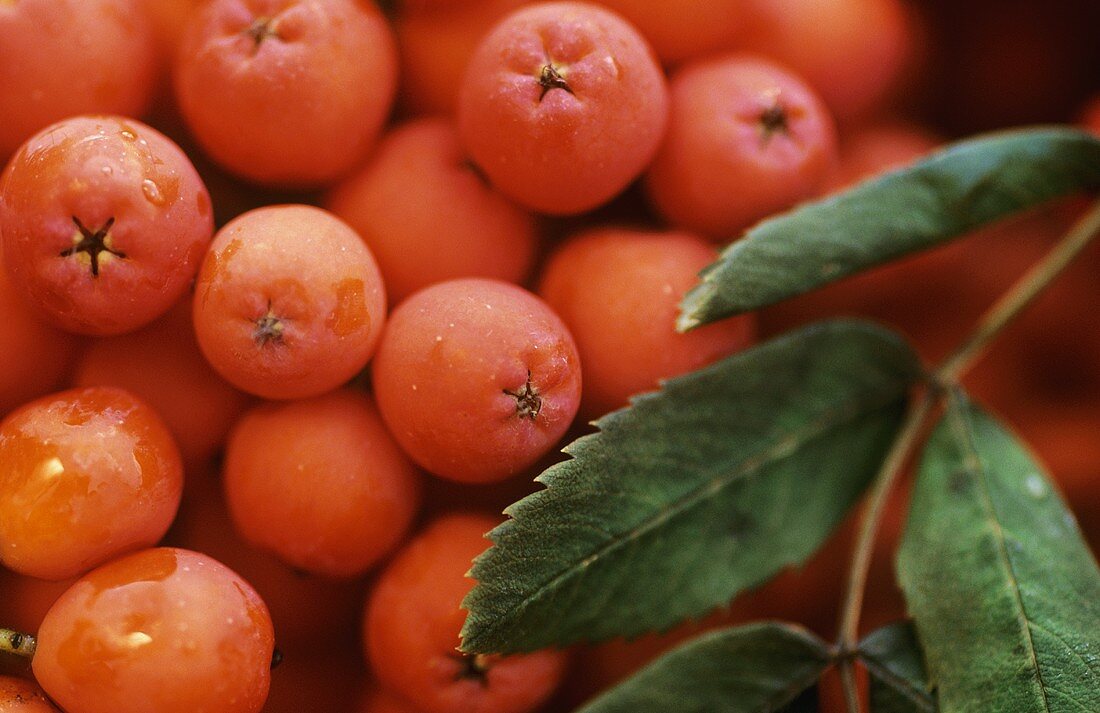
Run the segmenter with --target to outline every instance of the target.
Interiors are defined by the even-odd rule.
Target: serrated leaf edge
[[[535,593],[506,613],[510,620],[560,583],[618,548],[626,545],[659,526],[670,521],[711,495],[740,480],[754,474],[766,465],[786,457],[826,434],[831,427],[884,409],[891,404],[895,391],[883,389],[864,393],[862,398],[852,398],[840,408],[831,409],[798,433],[789,434],[745,461],[730,474],[714,478],[682,497],[656,517],[650,519],[621,536],[614,537],[589,556],[572,564],[538,587]],[[904,340],[894,332],[869,322],[851,319],[838,319],[819,323],[807,328],[823,331],[855,326],[895,344],[906,351],[910,351]],[[471,617],[467,617],[460,634],[461,640],[460,651],[473,652],[472,644],[496,631],[501,624],[497,623],[487,627],[482,635],[472,640],[469,634]],[[555,475],[566,465],[567,461],[552,466],[534,479],[550,490],[555,486]],[[603,431],[582,436],[561,451],[572,457],[584,448],[586,443],[600,436]],[[479,565],[490,555],[490,548],[473,559],[468,575],[476,580]],[[498,532],[510,525],[506,521],[487,533],[487,538],[496,545]],[[657,397],[664,393],[663,389],[639,397],[634,403]],[[514,518],[514,506],[524,504],[525,498],[505,509],[504,514]],[[633,409],[632,405],[596,421],[597,427],[609,417]],[[469,601],[475,595],[472,590],[464,599],[463,606],[469,611]],[[870,403],[877,403],[873,408],[860,409]],[[695,617],[707,613],[701,611],[688,616]],[[791,561],[786,566],[801,564],[801,561]],[[746,585],[746,589],[763,582]],[[914,377],[920,372],[914,367]]]
[[[964,156],[969,152],[982,149],[986,142],[1033,134],[1060,134],[1068,136],[1090,137],[1089,132],[1070,126],[1054,124],[1046,124],[987,132],[971,138],[948,144],[928,153],[916,163],[902,166],[862,180],[840,192],[798,204],[790,209],[765,218],[742,232],[723,250],[718,259],[699,272],[700,281],[686,293],[681,301],[676,323],[677,332],[686,332],[724,318],[751,311],[756,308],[736,310],[722,317],[712,318],[705,314],[702,308],[712,296],[719,292],[713,275],[745,249],[746,239],[761,226],[785,220],[800,213],[835,201],[874,184],[891,182],[906,174],[943,160],[945,155]],[[932,243],[889,255],[884,260],[871,264],[849,276],[880,266],[909,255],[933,249],[962,236],[966,232],[946,235]],[[792,297],[822,288],[832,281],[789,295]],[[1021,210],[1037,204],[1026,204]]]

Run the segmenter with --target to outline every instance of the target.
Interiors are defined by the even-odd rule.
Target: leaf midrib
[[[976,446],[976,438],[969,412],[961,402],[958,394],[953,394],[951,408],[955,420],[962,433],[961,447],[965,449],[963,456],[968,461],[967,466],[976,477],[982,502],[996,547],[998,557],[1006,576],[1006,584],[1017,606],[1017,617],[1026,645],[1027,653],[1036,674],[1037,682],[1045,711],[1052,711],[1031,630],[1031,623],[1008,549],[1007,543],[987,481],[986,469]]]
[[[960,192],[940,190],[937,182],[953,178],[952,165],[966,165],[991,153],[1001,164],[1010,156],[1030,158],[1047,171],[1036,175],[1049,177],[1050,156],[1062,157],[1066,145],[1091,144],[1096,151],[1096,140],[1079,130],[1058,126],[1038,126],[992,132],[941,147],[916,163],[861,182],[850,189],[767,219],[752,227],[702,273],[702,280],[682,299],[678,327],[685,330],[708,324],[720,318],[760,308],[808,291],[808,289],[784,287],[779,295],[760,287],[756,273],[767,273],[760,267],[741,268],[743,281],[732,287],[728,271],[743,253],[752,256],[776,229],[774,225],[794,220],[827,204],[849,200],[859,191],[885,191],[910,182],[931,186],[931,191],[939,210],[929,213],[937,220],[951,222],[946,228],[921,236],[903,249],[858,264],[858,269],[865,269],[910,254],[942,245],[968,231],[1056,196],[1051,192],[1028,190],[1015,183],[999,183],[993,171],[984,171],[975,182],[969,179]],[[1010,199],[1015,210],[999,208],[977,220],[969,216],[976,197],[989,195],[974,188],[987,182]],[[1066,174],[1074,179],[1063,193],[1096,184],[1095,180],[1079,180],[1096,176],[1095,170],[1080,168],[1088,163],[1066,156]],[[813,283],[813,289],[833,282],[837,277],[833,275]],[[857,271],[849,265],[842,275],[850,275]],[[1028,187],[1041,181],[1032,175]],[[1050,142],[1054,147],[1052,154],[1043,142]],[[852,247],[838,240],[832,243]]]
[[[780,707],[792,701],[801,693],[810,687],[821,676],[822,670],[818,669],[791,681],[787,687],[773,696],[760,707],[748,713],[773,713]]]
[[[744,713],[772,713],[791,701],[808,688],[820,677],[823,670],[829,665],[832,655],[818,637],[799,626],[785,623],[764,622],[766,623],[745,625],[744,630],[748,631],[750,627],[759,632],[774,626],[773,630],[806,646],[804,653],[813,654],[813,663],[818,664],[813,670],[809,670],[799,676],[792,677],[785,687],[763,701],[761,706]],[[807,661],[799,668],[809,668],[809,657],[807,655]]]
[[[860,658],[868,670],[900,694],[904,696],[916,705],[920,706],[922,710],[930,712],[935,710],[933,699],[929,693],[904,676],[895,672],[876,658],[861,651]]]
[[[506,622],[514,620],[517,613],[524,610],[578,572],[589,567],[612,552],[674,519],[706,499],[743,478],[751,477],[768,464],[797,452],[832,428],[853,421],[857,418],[883,409],[906,394],[904,388],[883,386],[843,402],[838,408],[827,410],[804,428],[792,433],[778,435],[774,442],[757,455],[744,461],[727,475],[715,477],[686,493],[654,516],[644,521],[622,535],[612,537],[592,554],[574,562],[549,579],[501,616],[494,617],[495,623],[485,629],[482,635],[470,639],[467,643],[490,637]]]

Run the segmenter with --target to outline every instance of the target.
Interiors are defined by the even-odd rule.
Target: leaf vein
[[[909,679],[896,673],[873,657],[861,655],[861,659],[868,670],[886,683],[897,692],[922,708],[920,709],[931,712],[935,710],[934,699],[928,691],[916,685]]]
[[[1063,692],[1058,689],[1051,688],[1051,693],[1073,705],[1085,713],[1095,713],[1094,709],[1086,708],[1083,704],[1079,702],[1075,694],[1067,693]]]
[[[621,535],[611,538],[594,552],[581,560],[573,562],[533,590],[530,596],[521,600],[496,616],[493,623],[485,627],[482,637],[490,636],[515,615],[577,573],[622,547],[636,541],[644,535],[666,524],[734,483],[757,474],[764,466],[788,456],[823,436],[829,429],[883,409],[905,395],[895,383],[865,391],[837,404],[832,409],[826,409],[802,428],[778,434],[772,444],[741,463],[730,471],[713,478],[687,493]]]
[[[1066,650],[1083,663],[1086,670],[1092,670],[1090,662],[1081,655],[1070,642],[1069,642],[1060,634],[1033,621],[1029,621],[1029,626],[1034,629],[1044,632],[1063,644]]]
[[[1037,678],[1044,710],[1052,711],[1039,661],[1034,639],[1031,632],[1031,620],[1027,613],[1026,607],[997,510],[988,485],[985,466],[981,461],[976,444],[976,435],[970,420],[959,406],[959,395],[953,394],[953,408],[949,409],[956,426],[961,432],[960,445],[969,450],[964,454],[979,484],[983,507],[986,511],[996,545],[997,554],[1006,575],[1006,585],[1016,604],[1018,611],[1018,623],[1024,636],[1029,659]]]
[[[792,680],[788,686],[766,701],[763,706],[756,709],[753,713],[772,713],[784,704],[790,701],[802,691],[806,689],[816,681],[821,675],[821,670],[814,669],[810,671],[803,677]]]

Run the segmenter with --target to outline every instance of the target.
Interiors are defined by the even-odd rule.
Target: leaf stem
[[[845,657],[840,664],[840,672],[842,687],[845,697],[847,710],[851,713],[859,713],[861,709],[856,683],[854,664],[854,660],[850,657]]]
[[[14,656],[29,661],[33,658],[37,644],[36,638],[32,635],[8,629],[0,628],[0,653]]]
[[[936,391],[927,389],[916,406],[909,411],[876,476],[860,522],[860,527],[849,570],[846,594],[841,616],[839,648],[841,652],[853,652],[858,646],[858,629],[864,594],[875,542],[887,501],[906,461],[921,435],[924,425],[939,400]],[[844,656],[840,662],[840,673],[851,713],[858,713],[859,706],[855,691],[854,665],[852,656]]]
[[[942,385],[953,385],[981,355],[990,342],[1045,290],[1049,285],[1100,232],[1100,200],[1096,200],[1056,246],[989,309],[979,323],[978,327],[971,335],[935,372],[934,377]]]
[[[991,341],[1042,293],[1100,232],[1100,200],[1097,200],[1047,255],[1033,267],[987,311],[970,337],[930,374],[928,386],[917,405],[910,410],[875,479],[863,513],[849,571],[845,599],[841,617],[838,648],[842,655],[839,662],[841,679],[850,713],[859,713],[860,705],[856,689],[853,652],[858,647],[858,629],[864,594],[875,542],[888,499],[907,459],[915,447],[926,423],[947,389],[956,384],[969,367],[979,358]]]

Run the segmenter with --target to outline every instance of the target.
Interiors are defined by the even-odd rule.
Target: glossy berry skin
[[[674,328],[681,298],[698,280],[698,272],[718,258],[715,247],[701,237],[686,233],[607,228],[588,231],[567,240],[546,264],[538,292],[564,320],[576,340],[584,371],[581,416],[590,419],[626,405],[629,396],[658,388],[658,381],[698,369],[748,346],[754,338],[755,318],[750,315],[734,317],[684,334]]]
[[[816,195],[823,186],[836,159],[836,131],[831,117],[814,91],[793,74],[766,59],[747,55],[729,55],[685,65],[671,79],[672,110],[668,132],[646,175],[646,187],[654,209],[673,225],[728,242],[756,221]]]
[[[164,58],[169,60],[174,56],[190,15],[206,0],[145,0],[144,4],[149,14],[156,35],[159,48]]]
[[[503,17],[527,2],[527,0],[479,0],[468,2],[433,1],[419,2],[401,2],[392,17],[400,55],[400,79],[399,102],[413,115],[454,115],[461,81],[465,68],[483,36]]]
[[[188,289],[214,231],[209,193],[185,154],[169,139],[141,122],[119,117],[89,116],[68,118],[36,134],[19,149],[0,178],[0,235],[5,264],[14,286],[26,296],[28,302],[54,324],[70,331],[94,335],[120,334],[141,327],[167,311]]]
[[[730,49],[735,45],[745,20],[745,0],[679,0],[673,3],[666,0],[602,0],[600,4],[620,14],[635,25],[652,45],[657,55],[665,64],[678,64],[695,57]]]
[[[838,191],[886,172],[902,168],[923,158],[944,144],[944,140],[922,126],[895,121],[870,124],[850,133],[841,144],[838,162],[829,183],[829,189]]]
[[[371,668],[382,686],[398,694],[424,713],[523,713],[534,710],[555,690],[562,676],[566,660],[564,652],[550,650],[502,658],[458,654],[459,632],[466,615],[460,604],[475,582],[464,575],[470,568],[472,559],[490,545],[483,535],[497,523],[494,519],[480,515],[456,514],[439,518],[401,549],[382,573],[368,599],[364,624],[365,647]]]
[[[556,444],[574,418],[580,397],[581,371],[575,344],[565,325],[543,301],[520,287],[492,280],[466,279],[440,283],[412,295],[392,313],[373,365],[373,386],[380,411],[395,438],[412,459],[435,475],[462,482],[479,483],[499,481],[529,466]]]
[[[269,399],[302,398],[318,395],[344,384],[364,367],[375,349],[385,318],[385,295],[380,272],[368,248],[351,228],[327,211],[305,205],[283,205],[255,209],[232,220],[219,231],[203,263],[195,289],[193,319],[200,348],[215,370],[240,389]]]
[[[154,30],[143,0],[18,0],[0,2],[0,120],[0,165],[30,136],[64,117],[87,113],[141,116],[153,95],[158,68]]]
[[[124,335],[94,340],[85,348],[76,365],[73,381],[76,386],[112,386],[128,390],[151,406],[163,419],[180,449],[186,467],[200,466],[210,459],[223,443],[234,421],[251,403],[250,397],[230,385],[215,372],[203,356],[196,341],[192,324],[190,299],[185,299],[162,317],[143,329]]]
[[[38,685],[31,681],[9,676],[0,676],[0,713],[58,713],[59,709],[56,708]]]
[[[223,565],[202,554],[172,547],[139,551],[94,570],[77,581],[50,609],[38,632],[38,647],[32,664],[35,677],[51,697],[70,713],[115,713],[123,710],[138,713],[254,713],[261,710],[268,693],[275,636],[266,606],[249,584]]]
[[[234,428],[227,446],[223,477],[231,515],[239,532],[253,545],[273,552],[290,565],[307,572],[336,577],[352,577],[363,573],[402,540],[418,509],[420,492],[419,473],[389,435],[369,395],[350,390],[338,390],[312,399],[264,404],[246,413]]]
[[[46,323],[23,299],[11,283],[0,258],[0,321],[3,325],[0,335],[0,417],[15,408],[41,395],[61,388],[77,356],[80,340],[73,335]]]
[[[182,493],[182,466],[179,452],[163,422],[149,407],[125,390],[91,386],[38,399],[9,414],[0,424],[0,562],[18,572],[47,579],[61,579],[78,575],[117,555],[154,544],[164,535],[175,515]]]
[[[452,122],[441,118],[424,118],[402,125],[383,138],[372,159],[357,173],[335,188],[326,205],[360,234],[378,260],[390,299],[395,305],[410,294],[433,283],[461,277],[489,277],[518,283],[528,275],[534,262],[537,243],[535,217],[494,190],[467,160]]]
[[[295,650],[308,649],[315,652],[317,641],[334,641],[333,651],[339,650],[336,642],[349,639],[362,607],[362,585],[358,580],[337,581],[292,568],[272,554],[258,549],[243,540],[238,534],[229,514],[220,474],[208,471],[193,479],[200,485],[187,493],[172,532],[173,545],[207,554],[239,574],[257,591],[267,604],[272,621],[277,631],[280,650],[290,657]]]
[[[905,3],[898,0],[747,0],[743,5],[748,24],[741,36],[740,47],[773,59],[805,79],[820,94],[834,116],[844,121],[863,119],[883,108],[900,82],[914,53],[915,38]]]
[[[174,78],[181,113],[200,144],[216,162],[235,174],[260,183],[285,186],[319,185],[335,180],[361,160],[377,138],[395,96],[397,65],[396,47],[388,23],[373,2],[363,0],[211,0],[192,15],[178,50]]]
[[[555,214],[576,214],[594,208],[612,199],[642,172],[657,148],[667,122],[668,96],[663,73],[646,41],[629,23],[610,11],[587,3],[553,2],[522,8],[502,19],[482,41],[467,66],[459,93],[458,116],[460,135],[473,160],[503,193],[534,210]]]

